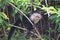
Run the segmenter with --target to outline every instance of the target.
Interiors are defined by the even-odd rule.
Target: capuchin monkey
[[[40,20],[42,19],[42,15],[38,13],[34,13],[30,14],[26,14],[27,17],[35,24],[37,24],[39,21]],[[27,29],[27,30],[32,31],[33,30],[33,26],[28,20],[25,16],[22,16],[22,22]],[[11,40],[12,34],[13,36],[14,31],[16,28],[15,27],[11,27],[8,37],[8,40]],[[17,22],[13,24],[16,26],[18,26],[21,22],[21,20],[19,19],[16,21]]]

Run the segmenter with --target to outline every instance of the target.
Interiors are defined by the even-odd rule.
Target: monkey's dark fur
[[[26,28],[30,31],[32,31],[33,28],[33,25],[28,20],[25,16],[22,16],[22,22]],[[11,27],[11,29],[8,36],[8,40],[10,40],[12,35],[13,34],[15,29],[16,29],[15,27]],[[33,15],[32,17],[35,19],[37,19],[33,17],[36,16],[35,14],[38,14],[37,16],[38,16],[38,18],[41,16],[38,13],[34,13],[30,15],[29,14],[27,14],[27,17],[29,17],[30,19],[31,15]],[[17,26],[21,23],[21,20],[19,19],[16,21],[16,23],[13,24]],[[33,20],[32,20],[33,24],[35,21],[33,22]],[[33,14],[34,14],[34,15]],[[39,20],[39,19],[38,20]],[[36,21],[37,21],[37,20]]]

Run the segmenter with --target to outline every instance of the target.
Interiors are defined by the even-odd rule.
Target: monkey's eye
[[[41,17],[37,16],[35,17],[39,18]]]

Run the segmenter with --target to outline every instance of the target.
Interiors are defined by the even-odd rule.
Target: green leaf
[[[10,2],[14,3],[14,0],[10,0]]]
[[[4,23],[3,22],[3,19],[0,17],[0,24]]]
[[[56,23],[60,23],[60,17],[56,19]]]
[[[43,7],[41,8],[45,11],[48,11],[48,8],[43,5],[42,4]]]
[[[20,18],[22,22],[22,16],[20,14]]]
[[[46,31],[50,32],[54,32],[55,31],[51,28],[48,28],[50,29]]]
[[[9,19],[7,15],[4,13],[1,14],[3,15],[5,19]]]
[[[57,14],[52,14],[50,17],[50,19],[55,21],[57,18]]]
[[[12,16],[15,16],[18,11],[19,10],[14,9],[13,12]]]
[[[33,40],[31,36],[29,40]]]
[[[5,13],[1,12],[0,13],[0,17],[4,18],[5,19],[9,19],[7,15]]]
[[[52,6],[51,6],[47,9],[54,11],[58,11]]]
[[[14,37],[12,37],[11,40],[16,40],[16,38]]]
[[[60,15],[60,8],[58,8],[58,12]]]
[[[6,39],[5,35],[2,39],[2,40],[6,40]]]
[[[45,40],[49,40],[49,36],[47,35],[43,35],[44,39]]]
[[[3,25],[7,27],[9,26],[8,22],[7,21],[3,21]]]
[[[59,33],[60,31],[60,22],[57,30]]]
[[[7,30],[10,30],[10,27],[8,27]]]

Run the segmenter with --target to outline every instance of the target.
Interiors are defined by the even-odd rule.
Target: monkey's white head
[[[40,21],[42,17],[41,14],[37,13],[33,13],[30,17],[30,18],[35,24],[39,22],[39,19]]]

